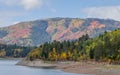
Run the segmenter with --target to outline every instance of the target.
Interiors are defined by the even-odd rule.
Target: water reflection
[[[19,61],[17,60],[0,60],[0,75],[81,75],[79,74],[66,73],[59,70],[51,69],[44,69],[29,67],[22,66],[18,66],[14,65]]]

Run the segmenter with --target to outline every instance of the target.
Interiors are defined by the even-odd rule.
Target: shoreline
[[[72,61],[58,62],[52,63],[54,62],[45,61],[37,60],[33,61],[29,61],[24,59],[23,60],[17,63],[16,65],[26,66],[30,67],[43,68],[51,68],[60,69],[62,71],[70,73],[83,74],[98,75],[120,75],[120,65],[111,65],[92,62],[76,62]]]
[[[19,61],[16,65],[26,66],[31,67],[44,68],[55,68],[56,66],[56,64],[52,63],[54,64],[44,62],[44,61],[39,60],[31,61],[23,59],[24,60]]]
[[[24,59],[25,58],[18,58],[10,57],[6,57],[4,58],[0,58],[0,60],[20,60],[20,61]]]
[[[71,65],[69,65],[61,69],[62,71],[71,73],[84,74],[97,75],[120,75],[120,65],[110,65],[104,64],[106,65],[100,64],[96,64],[88,63],[82,62],[84,63],[78,63]]]

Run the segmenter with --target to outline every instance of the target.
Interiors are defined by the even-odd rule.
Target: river
[[[0,60],[0,75],[81,75],[83,74],[79,74],[67,73],[59,70],[51,69],[46,69],[36,68],[23,66],[14,65],[19,61],[17,60]]]

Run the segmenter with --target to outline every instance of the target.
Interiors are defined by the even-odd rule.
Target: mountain
[[[87,19],[71,18],[47,18],[49,19],[35,20],[36,21],[23,22],[7,27],[0,28],[0,42],[7,44],[11,44],[24,45],[32,45],[34,46],[42,44],[46,42],[50,42],[54,40],[60,41],[67,40],[73,40],[77,39],[83,35],[87,34],[91,37],[94,37],[100,35],[98,34],[102,34],[106,31],[111,31],[120,28],[120,22],[118,21],[107,19],[88,18]]]

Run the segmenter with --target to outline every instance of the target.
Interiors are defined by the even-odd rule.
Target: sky
[[[108,19],[112,19],[120,21],[120,1],[118,0],[0,0],[0,27],[3,27],[12,25],[20,22],[27,21],[42,19],[48,18],[61,17],[78,18],[95,18]]]

